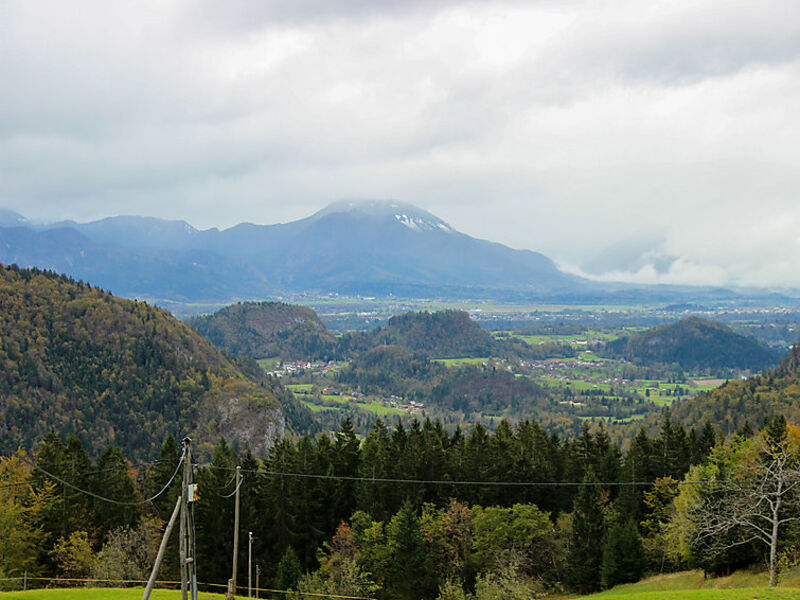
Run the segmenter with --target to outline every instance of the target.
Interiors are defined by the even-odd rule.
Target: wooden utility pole
[[[189,505],[193,500],[191,442],[188,437],[183,439],[182,443],[184,450],[184,469],[181,502],[180,543],[181,577],[181,592],[182,600],[189,600],[189,591],[191,591],[191,600],[197,600],[196,573],[196,568],[194,552],[194,529],[190,514],[191,509]]]
[[[149,600],[151,594],[167,547],[169,538],[176,522],[182,506],[182,498],[178,498],[174,509],[162,539],[155,561],[149,580],[143,594],[142,600]]]
[[[236,484],[235,491],[234,533],[233,538],[233,549],[232,572],[232,576],[229,588],[229,597],[235,596],[236,592],[238,561],[239,527],[240,509],[240,497],[241,467],[237,466],[235,471],[236,475],[235,480]]]

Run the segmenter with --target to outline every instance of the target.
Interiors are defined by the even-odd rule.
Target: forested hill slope
[[[252,303],[248,302],[228,306],[211,315],[193,317],[186,322],[218,348],[222,348],[234,353],[259,358],[278,356],[284,359],[325,359],[334,357],[335,336],[328,331],[312,308],[278,302],[268,302]]]
[[[167,434],[195,434],[197,447],[215,443],[219,436],[248,445],[253,451],[263,455],[284,430],[283,412],[273,393],[250,380],[189,327],[173,318],[169,313],[140,302],[121,299],[99,289],[53,273],[0,265],[0,441],[6,446],[30,447],[52,427],[62,434],[75,433],[95,454],[111,443],[121,447],[132,457],[154,456]]]
[[[684,370],[696,371],[726,369],[751,369],[756,371],[775,366],[782,356],[779,352],[761,344],[757,340],[737,333],[724,324],[696,317],[690,317],[676,322],[654,328],[639,334],[609,342],[605,350],[607,354],[640,363],[678,363]]]
[[[753,429],[760,426],[764,419],[777,415],[783,415],[791,422],[800,423],[800,345],[796,345],[784,359],[778,368],[747,379],[730,381],[716,389],[673,407],[672,412],[674,418],[686,424],[701,424],[707,420],[721,428],[725,434],[738,430],[748,422]]]
[[[340,338],[340,349],[346,354],[350,354],[384,345],[401,346],[413,352],[435,358],[491,356],[497,352],[500,344],[491,334],[484,330],[464,311],[446,310],[437,312],[422,312],[408,313],[390,318],[386,325],[367,332],[354,333]]]

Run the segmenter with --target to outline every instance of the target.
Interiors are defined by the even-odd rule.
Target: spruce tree
[[[608,532],[604,546],[601,570],[601,583],[604,588],[609,588],[619,584],[635,582],[641,578],[645,562],[644,549],[635,523],[630,518],[627,522],[614,524]]]
[[[359,476],[369,479],[383,479],[391,477],[391,466],[392,458],[388,431],[382,420],[379,417],[362,444]],[[365,511],[378,521],[385,521],[391,514],[388,501],[391,493],[392,484],[363,481],[358,484],[357,493],[359,509]]]
[[[567,560],[567,577],[569,586],[578,592],[587,593],[600,589],[600,574],[604,537],[604,520],[599,489],[593,472],[589,471],[584,478],[584,483],[577,495],[573,515],[572,532]]]
[[[91,485],[94,492],[100,495],[114,499],[121,502],[132,502],[136,500],[136,486],[129,473],[129,464],[121,449],[108,446],[103,452],[97,462],[95,471],[91,479]],[[137,507],[111,504],[94,498],[93,502],[97,525],[106,533],[120,526],[134,527],[139,517],[140,512]]]
[[[298,580],[302,574],[302,567],[297,555],[292,546],[289,546],[286,550],[277,566],[275,581],[275,585],[278,589],[285,590],[294,588]]]
[[[419,596],[419,589],[424,577],[423,569],[424,565],[422,539],[419,519],[412,503],[407,501],[402,504],[400,511],[392,518],[388,528],[388,541],[392,554],[392,566],[388,584],[391,592],[392,597],[404,600],[416,600]]]

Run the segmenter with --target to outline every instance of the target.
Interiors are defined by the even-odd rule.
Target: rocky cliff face
[[[221,436],[234,445],[250,449],[254,455],[260,458],[266,458],[273,445],[283,437],[286,424],[283,412],[279,404],[273,402],[271,398],[261,394],[253,394],[252,390],[240,385],[228,385],[206,404],[200,427],[205,430],[207,439]]]

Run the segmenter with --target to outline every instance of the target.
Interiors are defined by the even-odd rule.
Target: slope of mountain
[[[637,363],[676,363],[686,370],[697,371],[723,369],[746,369],[757,370],[776,365],[780,360],[780,353],[760,343],[755,339],[737,333],[724,324],[696,317],[689,317],[679,321],[651,329],[639,334],[621,338],[608,343],[604,349],[607,354],[624,358]]]
[[[778,415],[783,415],[791,422],[800,424],[800,344],[794,347],[777,368],[747,379],[730,381],[716,389],[675,406],[672,410],[672,417],[685,423],[698,425],[708,420],[720,428],[724,433],[729,434],[741,428],[748,422],[752,428],[759,428],[765,419]]]
[[[74,433],[96,453],[112,443],[133,456],[154,456],[167,434],[194,434],[199,449],[208,448],[221,435],[262,455],[283,435],[284,417],[279,403],[272,391],[251,381],[188,326],[174,319],[169,313],[140,302],[117,298],[99,289],[54,273],[0,266],[0,364],[4,365],[0,377],[0,438],[5,446],[22,445],[29,448],[52,427],[62,434]]]
[[[281,226],[270,232],[276,244],[270,247],[271,254],[250,255],[250,259],[260,266],[271,278],[292,289],[333,290],[345,293],[385,293],[416,289],[456,287],[464,289],[500,288],[547,292],[575,288],[580,279],[560,272],[548,258],[535,252],[514,250],[502,245],[476,239],[458,232],[430,213],[404,203],[345,202],[334,204],[306,219]],[[239,240],[266,237],[267,230],[250,227],[247,233],[240,226],[232,230]],[[232,235],[229,230],[219,234],[223,239]],[[263,256],[269,256],[269,262],[258,261]]]
[[[279,356],[286,360],[311,360],[332,358],[335,353],[336,337],[330,333],[314,311],[310,308],[277,302],[241,303],[229,306],[211,315],[193,317],[186,322],[218,348],[222,348],[234,353],[259,358]]]
[[[121,296],[145,298],[167,298],[180,301],[228,298],[249,290],[259,294],[268,294],[270,288],[263,276],[249,265],[202,250],[172,251],[168,252],[155,248],[134,249],[98,244],[73,228],[65,227],[40,231],[24,227],[0,228],[0,263],[57,271],[112,291]]]
[[[67,221],[47,226],[33,226],[20,216],[10,213],[0,220],[0,263],[56,269],[122,295],[182,301],[256,299],[283,291],[304,291],[421,296],[446,293],[479,295],[501,291],[543,295],[570,293],[590,285],[580,278],[560,272],[549,258],[535,252],[513,249],[462,234],[437,217],[412,205],[395,202],[343,202],[332,205],[310,217],[290,223],[264,226],[245,223],[222,231],[215,229],[199,231],[184,222],[137,217],[115,217],[83,224]]]

